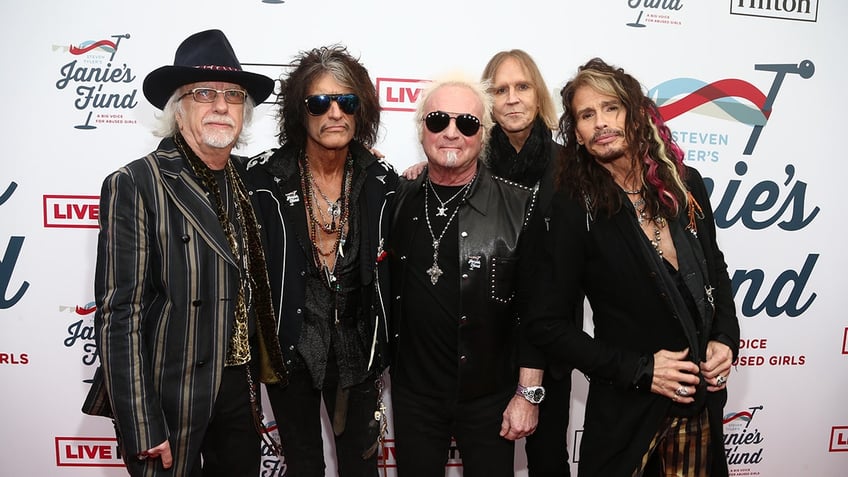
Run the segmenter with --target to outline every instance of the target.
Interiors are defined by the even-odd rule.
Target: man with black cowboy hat
[[[258,407],[258,383],[284,381],[285,372],[275,331],[275,321],[260,232],[253,205],[242,181],[243,168],[230,151],[239,143],[243,124],[251,118],[253,107],[270,96],[275,82],[269,78],[243,70],[223,32],[211,30],[192,35],[178,47],[173,65],[153,70],[142,85],[146,99],[163,111],[159,133],[164,138],[155,151],[108,176],[102,186],[95,284],[95,338],[101,363],[82,411],[113,418],[122,455],[131,476],[256,476],[259,470],[261,413]]]

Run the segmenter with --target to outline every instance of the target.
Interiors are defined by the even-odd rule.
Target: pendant
[[[446,207],[442,206],[443,207],[437,207],[437,211],[436,216],[446,216]]]
[[[434,261],[434,265],[425,271],[430,277],[431,282],[433,285],[437,284],[439,278],[444,272],[439,268],[438,264]]]
[[[433,243],[434,252],[433,255],[433,264],[430,268],[425,271],[430,276],[431,282],[434,286],[438,281],[439,277],[443,274],[443,272],[438,265],[438,260],[439,240],[434,240]]]
[[[341,208],[339,204],[335,202],[329,205],[327,210],[328,214],[334,217],[339,217],[341,212]]]

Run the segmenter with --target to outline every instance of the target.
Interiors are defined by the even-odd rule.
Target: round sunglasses
[[[319,116],[325,114],[330,108],[332,102],[335,101],[344,114],[353,114],[358,108],[360,104],[359,98],[356,94],[350,93],[345,94],[324,94],[307,96],[305,100],[306,109],[309,114],[315,116]]]
[[[466,137],[471,137],[477,133],[481,125],[480,120],[476,117],[470,114],[458,114],[452,117],[449,113],[441,111],[432,111],[424,117],[424,122],[428,130],[433,133],[439,133],[448,127],[451,119],[454,119],[458,130]]]

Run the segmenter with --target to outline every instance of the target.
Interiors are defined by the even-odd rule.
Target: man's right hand
[[[698,375],[699,367],[688,360],[689,348],[682,351],[676,352],[665,350],[660,350],[654,354],[654,365],[651,391],[664,396],[678,403],[687,404],[694,402],[693,396],[700,379]]]
[[[161,458],[161,462],[164,469],[168,469],[172,467],[173,461],[169,441],[167,440],[160,444],[139,454],[138,457],[141,460],[149,458],[152,459]]]
[[[422,161],[408,167],[407,169],[403,171],[402,176],[409,180],[414,180],[422,173],[424,169],[427,164],[427,161]]]

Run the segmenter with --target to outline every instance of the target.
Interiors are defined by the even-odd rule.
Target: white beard
[[[202,138],[205,145],[215,148],[224,148],[228,147],[234,143],[236,138],[233,133],[222,131],[203,131]]]
[[[453,168],[456,164],[458,159],[456,151],[450,151],[446,153],[446,167]]]

